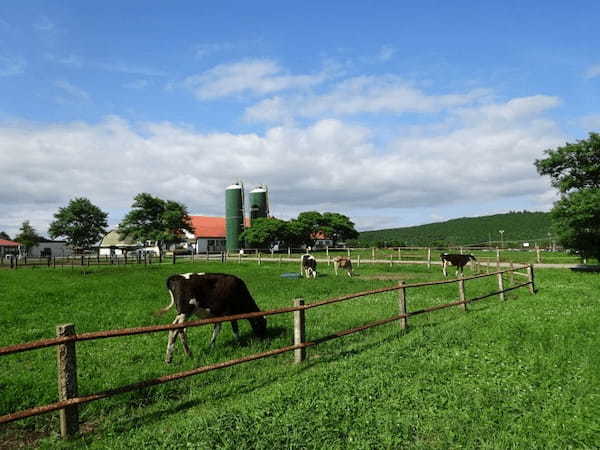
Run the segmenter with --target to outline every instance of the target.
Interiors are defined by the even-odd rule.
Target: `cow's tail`
[[[175,303],[173,293],[169,285],[169,281],[167,279],[167,288],[169,292],[171,300],[169,304],[164,308],[158,310],[153,313],[156,316],[160,316],[167,312],[174,304]]]

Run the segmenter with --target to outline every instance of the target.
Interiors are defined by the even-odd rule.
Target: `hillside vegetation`
[[[390,245],[421,246],[444,245],[497,245],[501,239],[499,230],[504,230],[503,237],[504,244],[519,244],[525,241],[533,242],[537,241],[540,246],[547,246],[549,241],[548,233],[551,232],[551,222],[549,213],[524,211],[470,218],[466,217],[441,222],[409,227],[360,232],[359,241],[368,245],[385,242]]]

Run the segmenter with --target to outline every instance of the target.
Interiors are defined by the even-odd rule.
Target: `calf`
[[[301,275],[303,275],[307,278],[316,278],[317,274],[317,261],[312,255],[308,254],[303,254],[301,260]]]
[[[201,318],[219,317],[260,311],[256,303],[242,280],[233,275],[216,273],[190,273],[169,276],[166,283],[171,299],[170,304],[156,313],[163,314],[174,305],[178,314],[172,324],[182,324],[194,314]],[[185,352],[191,357],[192,355],[188,345],[186,329],[183,328],[169,331],[165,362],[171,363],[176,337],[180,337]],[[248,319],[255,335],[262,338],[266,332],[266,319],[262,316]],[[221,329],[221,323],[215,323],[209,346],[213,346]],[[232,330],[237,341],[239,338],[239,330],[237,321],[231,321]]]
[[[341,256],[340,257],[336,257],[334,260],[334,268],[336,276],[338,275],[338,268],[345,269],[349,277],[352,277],[352,263],[350,258]]]
[[[475,256],[468,254],[453,254],[443,253],[440,255],[443,267],[443,272],[444,276],[447,276],[447,266],[450,265],[456,266],[456,276],[460,272],[461,276],[463,275],[463,271],[464,267],[471,259],[476,260]]]

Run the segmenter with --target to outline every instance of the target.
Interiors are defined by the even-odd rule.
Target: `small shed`
[[[0,239],[0,256],[2,259],[6,255],[15,254],[13,255],[18,255],[20,248],[21,244],[17,242],[3,239]]]
[[[117,230],[111,230],[101,239],[99,246],[99,252],[100,256],[122,256],[129,252],[135,251],[143,247],[143,246],[132,239],[123,237]]]

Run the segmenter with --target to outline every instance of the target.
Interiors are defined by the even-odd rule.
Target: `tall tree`
[[[98,207],[91,203],[89,199],[81,197],[72,199],[66,207],[61,207],[54,215],[55,220],[50,225],[49,230],[49,234],[51,238],[55,239],[59,237],[64,237],[68,245],[79,250],[90,249],[106,234],[108,225],[107,220],[108,214],[104,212]]]
[[[31,226],[29,221],[24,221],[22,224],[18,234],[15,237],[15,241],[20,243],[24,249],[26,254],[29,254],[31,248],[35,246],[40,242],[42,238],[37,233],[35,229]]]
[[[118,229],[120,234],[140,242],[155,241],[162,253],[166,245],[176,242],[180,242],[183,238],[184,231],[194,232],[187,209],[184,204],[169,200],[164,200],[147,193],[139,193],[134,199],[131,210],[120,223]]]
[[[5,232],[4,231],[0,231],[0,239],[11,240],[10,236]]]
[[[287,225],[285,221],[275,218],[257,218],[252,220],[252,226],[248,228],[240,235],[240,239],[245,241],[246,245],[253,248],[270,248],[277,242],[286,240],[287,236]]]
[[[558,189],[561,195],[560,200],[555,203],[551,213],[554,229],[560,243],[565,247],[575,250],[580,253],[583,258],[594,257],[600,260],[600,133],[590,133],[588,139],[566,144],[555,149],[546,150],[547,158],[534,161],[539,174],[550,176],[552,185]]]

